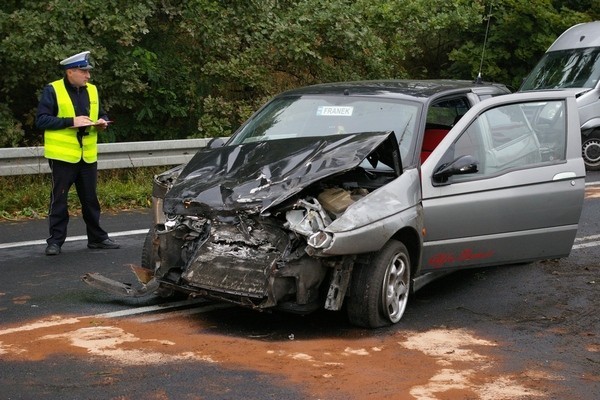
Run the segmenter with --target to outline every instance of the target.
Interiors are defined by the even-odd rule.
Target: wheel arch
[[[600,126],[592,126],[585,129],[582,126],[581,135],[581,153],[587,170],[600,170]]]
[[[586,137],[587,136],[594,131],[600,129],[600,117],[596,117],[581,123],[581,133],[582,137]]]
[[[407,250],[409,254],[411,266],[411,277],[414,278],[417,274],[421,264],[422,250],[422,243],[421,239],[419,235],[415,229],[411,227],[405,227],[398,231],[391,239],[397,240],[403,243]]]

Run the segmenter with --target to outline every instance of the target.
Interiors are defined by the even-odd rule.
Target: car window
[[[452,127],[467,111],[470,107],[466,98],[462,97],[458,98],[450,99],[439,101],[431,105],[427,114],[427,126],[432,127]]]
[[[326,96],[313,96],[282,97],[275,99],[268,104],[235,134],[230,144],[234,145],[253,142],[303,137],[316,137],[340,134],[370,132],[393,131],[398,139],[402,160],[413,159],[409,155],[415,135],[418,116],[422,108],[419,103],[374,97]]]
[[[426,123],[420,157],[422,163],[424,163],[433,151],[448,133],[454,125],[470,108],[468,100],[464,97],[445,99],[437,101],[430,106],[427,112]]]
[[[450,160],[466,155],[472,155],[478,163],[478,170],[475,174],[457,175],[452,177],[453,182],[485,178],[504,173],[511,170],[527,168],[545,163],[562,162],[566,156],[566,136],[567,132],[565,114],[565,104],[562,100],[530,103],[505,105],[488,110],[479,116],[463,133],[455,142],[443,159]]]

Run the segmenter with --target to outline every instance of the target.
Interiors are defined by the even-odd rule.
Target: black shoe
[[[88,242],[87,247],[91,249],[116,249],[120,248],[120,245],[111,239],[107,238],[101,242]]]
[[[60,254],[61,250],[60,246],[58,244],[52,243],[54,244],[50,244],[46,247],[45,252],[46,255],[51,256]]]

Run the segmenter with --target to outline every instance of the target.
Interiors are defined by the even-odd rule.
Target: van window
[[[571,88],[595,88],[600,78],[600,48],[596,47],[555,51],[546,53],[522,85],[521,91],[529,90],[548,89]]]

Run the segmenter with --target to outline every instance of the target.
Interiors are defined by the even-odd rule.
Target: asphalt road
[[[567,259],[459,272],[428,285],[411,298],[403,321],[394,327],[371,331],[350,327],[342,313],[319,312],[310,316],[266,314],[200,301],[175,301],[158,298],[126,299],[95,290],[80,281],[85,272],[97,272],[124,282],[135,281],[127,265],[139,263],[144,233],[152,221],[148,210],[103,215],[102,224],[121,245],[119,250],[88,250],[84,236],[85,228],[80,218],[71,218],[68,241],[59,257],[44,256],[46,221],[0,222],[0,399],[346,399],[350,398],[445,399],[600,399],[600,266],[600,197],[590,185],[574,249]],[[591,183],[599,177],[594,172],[587,177]]]

